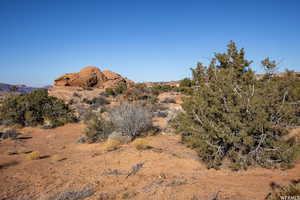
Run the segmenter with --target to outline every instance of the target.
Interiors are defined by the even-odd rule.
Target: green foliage
[[[125,99],[129,101],[141,101],[139,100],[145,101],[151,104],[155,104],[158,100],[156,95],[152,93],[152,89],[148,87],[144,84],[136,84],[135,86],[127,90],[125,94],[124,95]]]
[[[185,78],[181,80],[179,84],[179,87],[192,87],[193,83],[193,81],[192,80],[188,78]]]
[[[112,88],[106,88],[105,91],[105,93],[109,95],[114,96],[116,95],[114,89]]]
[[[160,85],[156,85],[152,87],[152,94],[157,95],[161,94],[160,93],[173,91],[174,89],[172,86],[163,84],[158,84]]]
[[[187,94],[191,94],[192,92],[192,86],[194,86],[194,81],[188,78],[185,78],[181,80],[179,84],[178,92],[181,92]]]
[[[281,78],[274,78],[267,80],[257,80],[255,74],[249,67],[252,62],[245,59],[245,53],[243,49],[238,50],[234,42],[230,42],[227,52],[215,54],[215,56],[208,67],[198,63],[196,68],[192,70],[194,85],[192,95],[186,98],[182,106],[185,112],[181,113],[175,120],[174,126],[182,136],[182,141],[190,147],[195,148],[202,160],[206,163],[208,168],[219,168],[226,160],[230,167],[235,170],[246,168],[251,165],[259,165],[263,167],[290,167],[298,155],[299,149],[299,145],[293,139],[285,140],[284,137],[288,134],[285,127],[299,125],[299,92],[300,87],[299,80],[295,78],[291,79],[292,74],[288,74],[289,78],[285,77]]]
[[[114,129],[112,124],[110,120],[106,120],[102,117],[100,113],[98,114],[94,113],[90,113],[85,120],[86,128],[84,133],[88,140],[88,142],[94,142],[103,141],[107,139],[108,135],[112,133]]]
[[[48,96],[48,92],[45,90],[38,90],[28,94],[11,96],[4,100],[0,108],[0,119],[6,123],[4,124],[11,125],[17,124],[24,125],[33,125],[44,124],[45,121],[51,121],[52,126],[58,126],[75,120],[73,112],[63,101],[56,98]]]
[[[100,106],[106,105],[111,103],[108,101],[103,97],[94,97],[93,99],[89,99],[85,98],[83,99],[83,103],[85,103],[93,106],[94,109],[95,107],[95,109],[99,107]]]
[[[127,91],[127,87],[126,83],[122,82],[121,83],[120,82],[114,90],[114,93],[118,95],[121,94],[125,93],[126,89]]]
[[[266,75],[270,75],[274,74],[277,69],[277,65],[276,61],[272,60],[274,61],[270,60],[270,58],[268,57],[266,58],[263,60],[262,59],[261,64],[262,64],[264,71],[265,69]]]

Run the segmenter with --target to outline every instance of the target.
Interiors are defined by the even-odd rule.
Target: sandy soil
[[[195,153],[181,144],[179,136],[165,136],[161,135],[146,137],[153,149],[138,151],[131,145],[124,145],[116,151],[104,152],[102,148],[103,144],[77,144],[76,141],[85,126],[81,124],[70,124],[51,130],[44,130],[37,128],[25,128],[20,131],[24,139],[20,141],[4,140],[0,142],[0,200],[29,199],[35,199],[42,195],[59,191],[87,187],[93,188],[96,192],[86,199],[92,200],[107,199],[142,199],[157,200],[210,199],[219,191],[219,199],[244,200],[262,200],[270,190],[269,185],[272,181],[281,184],[287,184],[292,180],[300,178],[300,163],[296,164],[295,168],[283,171],[279,170],[257,169],[252,169],[245,171],[233,172],[228,169],[216,170],[212,169],[208,170],[199,160]],[[26,158],[26,154],[6,155],[6,151],[20,151],[24,149],[30,151],[39,151],[44,158],[37,160],[30,160]],[[135,174],[127,177],[128,172],[138,163],[144,163],[143,167]],[[120,175],[103,175],[110,169],[119,171]],[[55,154],[65,159],[61,161],[54,161]]]

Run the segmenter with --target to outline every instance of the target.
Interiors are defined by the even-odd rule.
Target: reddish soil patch
[[[270,191],[269,184],[273,181],[280,184],[287,184],[291,180],[300,178],[300,163],[296,164],[295,168],[287,170],[250,169],[247,171],[233,172],[228,169],[217,170],[207,169],[198,159],[196,153],[182,145],[178,136],[152,136],[146,138],[153,148],[148,150],[138,151],[131,145],[123,145],[120,149],[110,152],[104,152],[101,148],[103,144],[75,144],[85,126],[82,124],[70,124],[51,130],[42,130],[38,128],[26,128],[21,130],[22,136],[29,138],[21,141],[4,140],[0,144],[0,196],[1,200],[24,198],[35,199],[41,195],[49,193],[87,186],[94,188],[96,192],[86,199],[95,200],[105,197],[113,199],[176,199],[180,200],[187,199],[209,199],[218,191],[220,199],[253,200],[262,200]],[[22,149],[38,151],[46,158],[38,160],[27,160],[25,154],[5,155],[6,151],[18,151]],[[143,167],[135,174],[128,177],[126,175],[136,163],[144,163]],[[109,169],[116,170],[121,174],[104,175]],[[60,161],[52,161],[54,154],[66,159]]]

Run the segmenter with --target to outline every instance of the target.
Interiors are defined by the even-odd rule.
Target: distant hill
[[[40,89],[45,89],[47,90],[53,86],[47,86],[39,88],[37,87],[31,87],[24,85],[13,85],[4,83],[0,83],[0,92],[8,92],[12,90],[15,86],[17,90],[15,91],[18,93],[24,94],[33,92],[34,91]]]

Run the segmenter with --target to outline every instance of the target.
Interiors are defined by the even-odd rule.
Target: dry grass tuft
[[[55,155],[51,157],[51,160],[54,162],[59,162],[64,160],[67,158],[62,157],[59,155]]]
[[[113,151],[119,148],[121,144],[121,142],[116,140],[109,140],[105,142],[103,146],[104,150],[107,151]]]
[[[131,143],[137,150],[143,150],[151,148],[151,146],[149,144],[148,140],[144,138],[139,138],[135,140]]]
[[[41,156],[39,152],[35,151],[36,152],[32,152],[26,155],[26,158],[30,160],[37,160],[41,158]]]
[[[20,148],[22,149],[18,149],[17,152],[19,154],[25,154],[30,152],[31,151],[25,148]]]
[[[18,154],[14,151],[8,151],[4,152],[4,155],[13,155]]]

